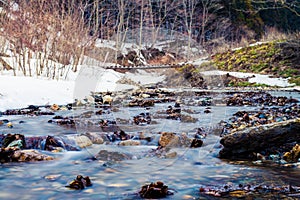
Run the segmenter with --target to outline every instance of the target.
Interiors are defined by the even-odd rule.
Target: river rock
[[[124,146],[138,146],[142,143],[140,141],[134,140],[124,140],[126,141],[121,141],[119,144],[119,145]]]
[[[2,136],[5,137],[1,140],[2,142],[2,147],[19,147],[17,148],[22,149],[26,147],[26,144],[24,135],[20,134],[7,134],[6,136]]]
[[[173,193],[169,191],[168,186],[163,183],[164,182],[158,181],[155,183],[147,184],[143,186],[139,192],[140,197],[150,199],[154,199],[163,198],[169,195],[173,194]]]
[[[176,158],[178,154],[176,153],[178,152],[173,151],[171,152],[167,152],[164,156],[164,158],[171,159],[172,159]]]
[[[159,140],[159,144],[161,147],[172,146],[180,146],[180,142],[179,135],[178,137],[175,133],[169,132],[162,132]]]
[[[38,161],[53,160],[54,158],[52,157],[41,153],[36,150],[29,149],[27,150],[20,150],[15,152],[13,156],[14,158],[15,159],[20,162],[31,161]]]
[[[295,142],[300,143],[300,136],[299,132],[300,128],[300,118],[280,122],[253,127],[247,128],[243,130],[232,133],[223,137],[220,142],[223,146],[223,149],[219,153],[220,158],[227,158],[231,159],[240,158],[252,158],[254,154],[253,153],[267,152],[272,154],[277,152],[278,154],[277,148],[281,148],[286,144]]]
[[[124,153],[118,152],[113,152],[105,150],[101,150],[95,157],[97,159],[105,161],[117,161],[128,160],[132,158],[132,156]]]
[[[193,116],[188,115],[181,115],[181,122],[188,123],[195,123],[199,120],[196,118],[191,117]]]
[[[83,135],[77,135],[79,136],[75,136],[75,140],[77,145],[81,148],[86,148],[84,147],[91,146],[93,143],[92,142],[87,136]]]
[[[192,142],[190,146],[192,148],[197,148],[202,146],[203,145],[203,141],[201,139],[195,138],[192,140]]]
[[[283,157],[284,160],[288,162],[298,162],[298,161],[300,157],[300,145],[298,144],[296,144],[292,149],[290,152],[286,152]]]
[[[76,179],[75,179],[69,183],[70,184],[65,187],[68,187],[72,189],[80,190],[86,188],[84,187],[88,187],[92,186],[92,183],[89,177],[89,176],[84,177],[81,175],[77,175]]]
[[[52,157],[41,153],[36,150],[28,149],[30,150],[21,150],[17,148],[13,147],[10,147],[6,148],[1,148],[0,153],[1,162],[25,162],[40,161],[53,160],[54,158]]]
[[[104,143],[104,139],[102,137],[100,133],[92,132],[87,132],[86,135],[92,142],[94,144],[102,144]]]

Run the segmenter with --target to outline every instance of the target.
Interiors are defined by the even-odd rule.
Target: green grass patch
[[[300,76],[298,75],[299,76],[292,77],[289,79],[289,83],[294,84],[298,86],[300,86]]]

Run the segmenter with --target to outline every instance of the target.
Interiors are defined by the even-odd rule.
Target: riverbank
[[[119,73],[112,70],[106,70],[99,68],[94,70],[98,71],[100,76],[92,81],[86,74],[78,72],[79,74],[68,80],[51,80],[43,78],[26,77],[18,76],[16,77],[8,75],[0,75],[0,111],[2,111],[13,108],[24,108],[30,105],[42,105],[63,104],[72,103],[78,94],[75,90],[77,88],[81,89],[83,94],[89,95],[89,92],[96,90],[107,91],[112,91],[124,88],[125,89],[133,89],[148,84],[153,84],[160,83],[163,87],[165,76],[165,70],[161,71],[159,70],[146,72],[139,70],[125,73]],[[283,87],[230,87],[222,86],[218,89],[227,90],[239,91],[242,90],[283,90],[294,91],[292,90],[300,91],[299,86],[292,87],[292,86],[286,84],[286,79],[271,78],[267,79],[263,77],[255,80],[258,84],[261,81],[267,82],[272,85],[285,86]],[[221,75],[227,72],[215,71],[213,72],[209,72],[203,73],[209,75],[214,74]],[[239,73],[233,73],[237,77],[241,77],[245,76],[249,78],[249,74]],[[182,87],[184,84],[179,83],[174,86],[176,87]],[[86,70],[90,72],[91,68]],[[120,80],[128,80],[124,82]],[[91,91],[88,90],[90,86]],[[189,81],[185,80],[183,81],[187,82]]]
[[[100,79],[91,80],[91,85],[84,85],[91,76],[82,74],[82,79],[69,80],[62,84],[58,81],[43,80],[32,78],[20,78],[20,82],[12,78],[6,80],[15,85],[24,85],[24,89],[14,90],[13,86],[2,87],[0,100],[3,106],[2,121],[6,119],[14,126],[10,128],[6,122],[0,127],[2,135],[13,134],[22,134],[36,146],[37,151],[53,158],[49,161],[1,164],[1,184],[27,194],[28,198],[37,198],[41,196],[48,198],[77,198],[96,199],[101,198],[136,199],[140,198],[136,193],[148,182],[162,181],[176,192],[167,198],[179,199],[212,198],[219,194],[225,198],[254,196],[263,198],[266,191],[259,188],[268,186],[272,196],[289,197],[298,193],[297,176],[297,166],[276,170],[273,165],[264,163],[265,168],[257,167],[259,160],[249,160],[246,165],[239,161],[220,160],[219,153],[222,148],[220,135],[222,130],[218,123],[229,119],[238,111],[251,114],[265,106],[275,111],[275,107],[279,107],[278,112],[287,106],[293,98],[299,99],[299,92],[285,88],[226,88],[196,89],[188,87],[168,88],[164,87],[164,76],[157,71],[120,73],[110,70],[100,70]],[[64,187],[80,174],[90,177],[93,185],[83,189],[80,194]],[[80,84],[85,89],[81,94],[88,94],[79,102],[74,99],[72,84],[76,88]],[[13,109],[12,104],[25,109],[20,111],[25,115],[16,115],[19,111]],[[95,89],[98,84],[103,91],[90,93],[89,88]],[[112,102],[103,103],[104,96],[111,96]],[[76,144],[74,150],[67,149],[65,144]],[[10,191],[6,191],[2,196],[9,200]],[[291,184],[292,191],[285,191],[285,186]],[[80,138],[78,143],[74,143],[76,137]],[[11,111],[5,112],[4,105]],[[10,102],[15,100],[19,104],[14,104]],[[237,105],[228,105],[228,101]],[[51,112],[51,115],[40,115]],[[136,75],[144,75],[136,79]],[[108,89],[119,92],[106,91]],[[125,87],[127,90],[118,90]],[[70,111],[68,105],[72,104]],[[237,127],[243,125],[236,123]]]

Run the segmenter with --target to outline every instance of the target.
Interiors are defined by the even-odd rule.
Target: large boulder
[[[288,149],[289,144],[300,143],[300,118],[280,122],[253,127],[248,128],[243,130],[232,133],[223,137],[220,142],[223,146],[223,149],[219,153],[219,157],[222,158],[234,159],[241,158],[254,158],[255,153],[262,153],[260,152],[269,153],[274,153],[278,152],[285,151],[285,145]]]

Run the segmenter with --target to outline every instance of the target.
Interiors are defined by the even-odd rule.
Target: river
[[[300,168],[264,167],[247,162],[239,163],[218,159],[218,153],[221,149],[219,134],[209,132],[219,121],[228,119],[234,113],[240,110],[256,110],[258,107],[241,107],[211,106],[211,113],[204,114],[205,107],[187,104],[195,97],[185,97],[182,109],[193,110],[192,116],[199,120],[195,123],[183,123],[177,120],[154,118],[155,123],[143,126],[123,124],[119,126],[123,131],[135,133],[141,131],[152,134],[162,131],[193,133],[196,128],[204,127],[208,134],[201,148],[175,148],[171,150],[178,152],[176,158],[165,159],[154,156],[147,156],[150,150],[158,147],[154,145],[126,146],[119,146],[115,144],[95,144],[80,151],[66,151],[58,153],[42,151],[56,158],[52,161],[25,163],[4,163],[0,165],[0,182],[1,188],[0,199],[141,199],[137,194],[142,185],[150,182],[161,181],[173,189],[174,193],[165,199],[214,199],[199,193],[199,187],[204,186],[210,186],[230,184],[257,185],[263,184],[270,185],[299,185],[300,173]],[[0,119],[9,119],[15,126],[11,129],[1,126],[0,133],[20,133],[26,136],[41,136],[50,135],[61,136],[82,133],[86,131],[84,127],[71,128],[47,122],[54,116],[0,116]],[[142,112],[149,112],[152,116],[159,110],[165,109],[175,103],[161,103],[148,110],[141,108],[119,106],[118,111],[110,113],[110,117],[129,119],[133,116]],[[101,150],[115,151],[133,154],[133,159],[114,162],[90,159]],[[93,185],[82,190],[74,190],[64,187],[79,174],[90,177]],[[271,95],[284,95],[300,99],[299,92],[277,92],[271,91]],[[59,111],[55,115],[74,115],[74,111]],[[21,121],[25,123],[17,123]]]

